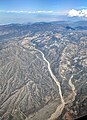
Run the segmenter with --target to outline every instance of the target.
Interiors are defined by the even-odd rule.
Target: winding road
[[[71,80],[72,80],[73,76],[74,75],[72,75],[69,80],[69,82],[68,82],[71,87],[72,91],[73,91],[74,95],[76,95],[75,88],[75,87]]]
[[[54,81],[58,87],[59,94],[61,99],[61,105],[58,105],[57,109],[56,110],[51,116],[48,120],[52,120],[55,119],[60,115],[61,115],[63,108],[64,110],[65,103],[63,97],[61,88],[60,84],[58,80],[53,73],[51,69],[50,63],[49,62],[45,57],[42,51],[39,50],[35,48],[35,50],[41,53],[43,58],[46,63],[47,63],[49,72]]]

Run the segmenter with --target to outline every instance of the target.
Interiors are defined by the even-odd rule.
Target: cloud
[[[0,10],[0,13],[21,13],[34,14],[38,13],[41,14],[39,13],[50,14],[55,12],[52,11],[22,11],[10,10],[5,11],[7,10]]]
[[[87,9],[77,10],[73,9],[68,12],[68,16],[73,17],[87,17]]]
[[[33,11],[27,11],[13,10],[0,10],[0,13],[12,13],[25,14],[45,14],[58,15],[66,15],[67,13],[67,11],[63,10],[65,11],[56,11],[48,10],[50,11],[45,10]]]

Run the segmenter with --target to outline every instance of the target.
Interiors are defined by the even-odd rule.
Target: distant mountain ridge
[[[4,32],[4,34],[0,34],[0,40],[10,38],[22,36],[28,34],[29,30],[31,32],[36,32],[48,30],[48,31],[51,30],[55,31],[55,30],[62,30],[63,29],[68,30],[72,29],[73,30],[77,29],[75,30],[87,30],[87,21],[70,22],[68,21],[55,21],[53,22],[38,22],[34,23],[22,24],[12,24],[4,25],[0,25],[0,31],[3,32]],[[56,29],[54,30],[54,27]]]

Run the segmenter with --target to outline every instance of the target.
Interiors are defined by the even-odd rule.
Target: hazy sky
[[[11,23],[18,23],[16,22],[20,23],[39,21],[50,21],[59,20],[63,20],[63,17],[60,17],[60,15],[67,15],[68,11],[72,10],[70,9],[75,9],[75,10],[79,9],[83,9],[85,8],[86,10],[87,6],[87,0],[0,0],[0,24]]]

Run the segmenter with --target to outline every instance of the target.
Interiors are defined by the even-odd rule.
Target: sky
[[[66,21],[68,17],[75,17],[77,16],[81,18],[86,18],[87,12],[87,0],[0,0],[0,24],[15,23],[25,23],[29,22],[46,21],[56,21],[65,20],[66,17]]]

